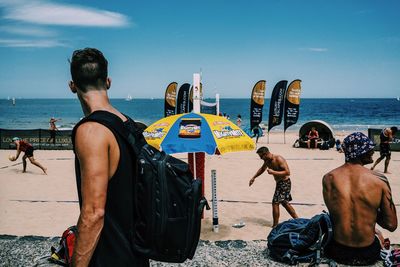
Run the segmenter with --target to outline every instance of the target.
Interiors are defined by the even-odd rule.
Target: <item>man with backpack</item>
[[[363,166],[374,162],[372,158],[374,145],[372,141],[362,133],[358,132],[351,134],[344,139],[342,145],[345,155],[345,163],[341,166],[327,173],[323,178],[323,193],[324,201],[329,211],[333,226],[333,239],[327,246],[325,250],[326,256],[341,264],[354,265],[368,265],[372,264],[379,259],[381,247],[381,243],[376,234],[380,232],[375,230],[376,223],[383,228],[393,232],[397,227],[397,216],[391,190],[388,179],[384,175],[372,171]]]
[[[72,260],[72,266],[149,266],[149,260],[138,255],[132,250],[131,239],[134,222],[134,200],[135,164],[136,156],[122,136],[112,129],[89,119],[92,115],[96,114],[116,123],[124,124],[129,128],[135,123],[121,113],[110,104],[107,92],[111,85],[111,80],[108,76],[108,62],[99,50],[92,48],[74,51],[70,64],[72,79],[69,84],[71,91],[76,94],[81,103],[85,118],[75,126],[72,135],[76,157],[76,176],[80,208],[80,214],[77,226],[78,230]]]
[[[249,187],[253,184],[256,178],[262,174],[267,170],[268,174],[272,175],[276,182],[276,187],[272,202],[273,218],[273,223],[272,227],[274,227],[278,224],[280,215],[279,206],[281,204],[293,218],[298,218],[298,217],[293,207],[289,203],[292,199],[290,191],[291,191],[291,181],[289,177],[290,173],[288,165],[286,161],[282,156],[278,155],[272,154],[267,147],[260,147],[257,151],[257,153],[264,162],[262,166],[250,180],[249,183]]]

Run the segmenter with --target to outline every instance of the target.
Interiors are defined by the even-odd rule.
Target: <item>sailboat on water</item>
[[[124,99],[127,101],[132,101],[133,99],[131,95],[129,93],[128,96]]]
[[[398,95],[397,97],[397,101],[400,101],[400,97]]]

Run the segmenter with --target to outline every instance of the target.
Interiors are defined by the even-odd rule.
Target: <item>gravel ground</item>
[[[217,241],[213,242],[207,241],[200,241],[194,258],[181,264],[174,264],[151,261],[151,266],[170,266],[174,267],[183,266],[245,266],[251,267],[256,266],[266,266],[279,267],[288,265],[272,261],[268,256],[265,240],[246,241],[238,240],[230,241]],[[58,246],[59,237],[25,236],[21,237],[6,235],[0,235],[0,266],[58,266],[47,262],[43,257],[50,256],[50,246]],[[382,261],[373,266],[383,266]],[[309,266],[309,264],[300,264],[299,266]],[[322,264],[319,266],[330,266],[327,264]]]

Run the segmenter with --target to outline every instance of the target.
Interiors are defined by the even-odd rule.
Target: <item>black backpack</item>
[[[135,224],[132,230],[132,245],[135,251],[147,258],[159,261],[180,263],[193,258],[200,236],[202,212],[205,206],[210,209],[206,200],[201,194],[201,180],[193,179],[193,175],[190,170],[187,163],[164,153],[147,144],[140,129],[136,126],[128,129],[117,115],[104,111],[95,111],[83,120],[79,124],[89,121],[93,121],[102,124],[127,141],[137,157],[137,161],[133,163],[136,169],[135,194],[135,217]],[[137,125],[132,121],[131,125]],[[124,116],[131,120],[128,116]]]
[[[322,141],[322,142],[320,146],[320,150],[329,150],[330,146],[328,141]]]
[[[330,241],[333,235],[332,223],[328,214],[322,213],[323,214],[316,215],[310,219],[301,218],[293,219],[280,223],[273,229],[271,231],[267,238],[267,244],[269,252],[269,256],[274,260],[290,264],[296,264],[300,262],[312,262],[319,264],[321,260],[321,254],[324,248]]]

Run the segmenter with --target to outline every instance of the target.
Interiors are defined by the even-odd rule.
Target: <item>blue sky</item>
[[[285,79],[290,81],[298,78],[302,80],[302,97],[308,98],[321,97],[395,97],[400,95],[400,85],[398,81],[400,74],[400,1],[351,0],[337,1],[318,0],[296,1],[283,0],[265,1],[225,1],[221,0],[183,1],[122,1],[0,0],[0,97],[51,98],[75,97],[69,91],[67,84],[70,78],[68,59],[76,48],[95,47],[103,51],[109,62],[109,74],[113,82],[109,93],[110,97],[126,97],[129,93],[135,98],[163,98],[166,86],[174,80],[180,84],[192,81],[193,73],[202,70],[202,80],[206,97],[212,97],[218,92],[222,98],[231,97],[249,98],[254,83],[264,78],[267,82],[266,98],[270,96],[273,86],[280,80]]]

